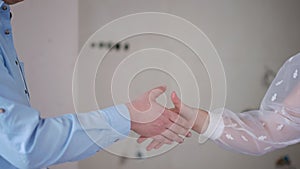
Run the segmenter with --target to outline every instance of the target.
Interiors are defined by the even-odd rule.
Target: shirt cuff
[[[99,147],[104,148],[118,141],[127,137],[130,131],[130,117],[128,109],[125,105],[119,105],[100,110],[87,113],[80,113],[76,115],[82,128],[91,140],[99,146]]]
[[[224,129],[224,124],[222,116],[223,113],[223,109],[220,109],[213,112],[209,112],[209,123],[207,129],[204,133],[199,135],[199,143],[203,143],[209,139],[214,140],[218,139],[222,134]]]
[[[130,115],[128,108],[123,104],[122,105],[118,105],[113,107],[109,107],[102,110],[100,110],[105,118],[106,118],[109,125],[115,130],[116,134],[118,134],[120,139],[124,138],[129,135],[130,129],[131,128]]]

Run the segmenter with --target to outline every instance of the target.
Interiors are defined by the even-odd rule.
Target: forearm
[[[276,109],[272,110],[256,110],[248,112],[238,113],[234,113],[229,110],[224,110],[223,118],[224,124],[224,128],[223,132],[220,137],[214,140],[218,144],[227,149],[247,154],[256,155],[261,155],[276,149],[288,146],[289,145],[294,144],[300,141],[300,133],[299,135],[300,128],[299,124],[300,120],[296,120],[294,116],[287,113],[284,107],[281,112],[277,112]]]
[[[6,101],[7,105],[4,109],[8,110],[0,117],[1,123],[0,136],[1,140],[0,151],[1,156],[11,163],[19,168],[39,168],[63,162],[78,160],[91,156],[103,148],[113,143],[117,140],[123,138],[129,133],[130,121],[125,118],[129,118],[128,111],[124,106],[119,107],[118,110],[123,111],[124,114],[120,114],[113,108],[88,113],[70,114],[54,118],[43,119],[39,118],[39,113],[33,109],[29,107],[12,103]]]

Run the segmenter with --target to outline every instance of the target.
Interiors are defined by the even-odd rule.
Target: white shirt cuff
[[[106,108],[102,110],[95,111],[87,113],[82,113],[76,114],[82,128],[94,143],[95,143],[102,148],[104,148],[118,141],[127,137],[130,131],[130,117],[128,109],[125,105],[117,105],[119,106],[114,106]]]
[[[129,111],[125,105],[123,104],[121,105],[119,105],[111,107],[106,108],[100,111],[103,113],[103,114],[108,120],[109,125],[117,132],[115,133],[119,133],[120,137],[120,138],[128,136],[131,127],[130,124],[130,115]]]
[[[199,143],[203,143],[207,141],[208,139],[215,140],[219,138],[222,134],[224,129],[224,124],[222,116],[223,112],[223,109],[220,109],[213,112],[209,112],[209,123],[207,129],[204,133],[199,135]]]

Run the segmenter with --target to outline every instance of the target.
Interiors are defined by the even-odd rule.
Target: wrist
[[[204,133],[207,129],[209,122],[209,116],[208,112],[200,109],[196,110],[198,111],[194,125],[192,128],[193,130],[199,134],[200,134]]]
[[[125,105],[127,108],[129,112],[130,118],[130,129],[133,130],[135,126],[133,123],[133,119],[134,117],[133,113],[133,109],[130,102],[128,103],[125,104]]]

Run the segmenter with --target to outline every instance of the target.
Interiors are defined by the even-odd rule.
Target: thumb
[[[148,96],[150,100],[154,101],[162,94],[166,91],[166,86],[160,86],[158,87],[157,87],[149,91]]]
[[[182,104],[181,100],[179,99],[176,93],[176,92],[173,91],[171,95],[171,99],[175,107],[175,110],[176,108],[179,112],[180,111]]]
[[[169,110],[178,114],[179,114],[179,110],[175,107],[173,108],[167,109]]]
[[[183,103],[182,102],[179,98],[175,92],[172,92],[171,97],[171,99],[175,107],[181,116],[187,119],[188,119],[192,118],[195,113],[194,112],[192,108],[188,106]]]

